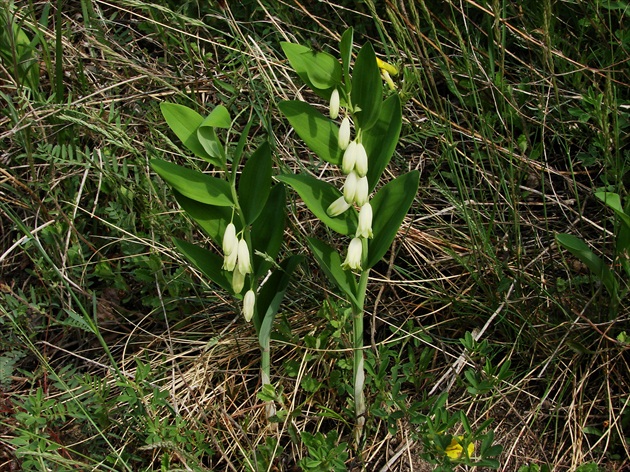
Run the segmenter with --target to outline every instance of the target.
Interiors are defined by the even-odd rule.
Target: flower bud
[[[357,179],[356,188],[354,199],[354,203],[361,207],[367,203],[369,199],[369,187],[368,180],[366,176]]]
[[[239,294],[242,290],[244,286],[245,280],[245,275],[236,267],[234,271],[233,272],[232,282],[232,286],[234,293]]]
[[[250,289],[245,295],[243,301],[243,316],[247,322],[251,321],[254,314],[255,304],[256,299],[254,291]]]
[[[356,237],[351,240],[349,245],[347,255],[345,260],[342,264],[342,268],[345,270],[361,270],[362,247],[363,245],[361,238]]]
[[[354,169],[358,176],[362,177],[366,176],[368,169],[368,157],[365,148],[362,143],[357,143],[355,154],[355,165]]]
[[[350,125],[350,121],[347,115],[342,121],[339,131],[338,142],[339,148],[342,150],[346,150],[350,143],[351,131]]]
[[[355,197],[357,190],[357,186],[359,178],[354,171],[349,173],[344,184],[343,191],[344,198],[347,203],[351,204],[355,202]]]
[[[327,212],[328,216],[335,217],[343,213],[350,208],[351,204],[349,204],[345,201],[345,197],[341,196],[336,200],[328,207]]]
[[[237,264],[238,252],[237,250],[232,250],[232,251],[229,255],[225,255],[223,264],[222,269],[230,272],[234,270]]]
[[[329,115],[331,119],[335,119],[338,117],[340,105],[340,97],[338,89],[335,88],[331,94],[330,101],[330,106]]]
[[[372,238],[373,236],[372,228],[373,212],[370,203],[365,203],[361,208],[359,213],[358,226],[355,237]]]
[[[354,170],[356,163],[357,153],[357,149],[358,145],[356,141],[351,141],[347,147],[344,153],[342,161],[342,166],[341,171],[346,175],[350,174]]]
[[[252,272],[252,266],[250,260],[250,255],[248,246],[245,240],[241,239],[238,244],[238,250],[237,248],[238,256],[237,267],[239,271],[243,274],[247,274]]]
[[[230,222],[227,226],[224,233],[222,243],[222,247],[224,255],[228,256],[237,249],[238,244],[238,240],[236,236],[236,229],[234,224]]]

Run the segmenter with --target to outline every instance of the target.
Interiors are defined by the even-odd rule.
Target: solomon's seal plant
[[[361,48],[351,69],[353,32],[351,28],[343,34],[340,44],[341,61],[326,52],[315,52],[305,46],[283,42],[282,48],[295,72],[315,93],[330,103],[328,113],[323,114],[310,104],[300,101],[285,101],[280,104],[280,109],[300,137],[319,158],[339,168],[344,177],[342,189],[308,174],[282,175],[278,178],[292,187],[315,215],[332,230],[350,239],[344,257],[328,243],[315,238],[307,239],[316,260],[331,281],[340,289],[351,305],[353,324],[353,337],[354,404],[356,419],[356,440],[361,438],[365,419],[363,329],[365,297],[370,269],[381,259],[389,248],[417,192],[420,174],[416,170],[402,175],[379,188],[379,181],[394,152],[402,126],[401,101],[396,93],[383,101],[383,84],[379,64],[371,44],[367,43]]]
[[[218,176],[208,174],[159,159],[152,159],[150,167],[172,187],[176,200],[189,216],[193,218],[219,249],[221,253],[175,238],[175,244],[184,256],[212,281],[242,302],[242,314],[247,322],[252,321],[257,333],[262,355],[261,373],[263,386],[270,383],[270,338],[273,321],[289,282],[290,276],[301,260],[300,256],[290,256],[279,264],[274,263],[281,249],[285,224],[286,197],[284,187],[272,184],[272,162],[270,146],[266,141],[249,155],[241,169],[245,154],[245,145],[252,122],[248,123],[235,147],[225,146],[217,135],[217,129],[232,129],[233,123],[227,108],[218,105],[206,118],[186,106],[170,103],[161,103],[161,111],[166,121],[175,134],[194,155],[208,162]],[[267,415],[273,414],[273,406],[268,404]]]

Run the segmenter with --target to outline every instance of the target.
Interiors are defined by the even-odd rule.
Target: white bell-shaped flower
[[[353,171],[348,174],[348,175],[344,184],[343,193],[345,201],[349,204],[353,204],[355,201],[355,196],[357,191],[357,187],[359,179],[358,175]]]
[[[331,94],[330,101],[330,107],[329,114],[330,118],[334,120],[338,117],[340,105],[340,95],[338,89],[335,88]]]
[[[222,269],[227,271],[230,272],[234,270],[236,266],[238,257],[238,251],[236,250],[231,250],[233,251],[229,254],[225,255],[224,258]]]
[[[247,243],[244,239],[240,239],[238,246],[238,256],[237,267],[239,271],[243,274],[248,274],[252,272],[252,265],[251,265],[249,249]]]
[[[327,209],[327,214],[331,217],[335,217],[343,213],[351,207],[351,205],[345,201],[345,197],[342,196],[333,202]]]
[[[358,226],[356,234],[356,237],[371,238],[373,237],[372,226],[373,215],[373,211],[371,206],[369,202],[362,206],[359,213]]]
[[[356,237],[351,240],[349,245],[347,255],[345,260],[342,264],[342,268],[345,270],[361,270],[362,248],[363,244],[361,238]]]
[[[369,185],[368,180],[366,176],[358,178],[356,183],[356,187],[354,199],[354,203],[361,207],[367,203],[369,199]]]
[[[237,250],[238,244],[238,239],[236,236],[236,229],[234,223],[229,223],[226,228],[223,236],[222,245],[223,252],[226,256],[231,254]]]
[[[233,272],[232,279],[232,286],[234,293],[239,294],[243,289],[245,281],[245,274],[242,274],[238,268],[239,267],[236,267]]]
[[[355,154],[355,165],[354,169],[356,173],[357,173],[359,177],[365,177],[368,171],[368,158],[366,150],[362,143],[357,143]]]
[[[357,154],[357,149],[358,145],[356,141],[350,142],[345,151],[342,160],[342,165],[341,169],[344,175],[350,174],[354,169],[356,164]]]
[[[243,316],[247,322],[251,321],[254,314],[255,308],[256,297],[254,291],[250,289],[245,295],[243,301]]]
[[[350,120],[347,115],[342,121],[339,130],[338,143],[340,150],[346,150],[350,144],[351,130],[350,124]]]

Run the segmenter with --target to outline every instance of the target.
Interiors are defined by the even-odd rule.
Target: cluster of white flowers
[[[236,229],[234,223],[229,223],[223,235],[222,248],[224,255],[223,269],[232,273],[232,287],[235,293],[240,293],[244,286],[246,275],[252,272],[252,268],[248,244],[243,238],[239,239],[236,234]],[[250,321],[254,314],[255,300],[255,293],[250,289],[244,296],[243,314],[246,320]]]
[[[363,248],[363,239],[372,238],[372,220],[373,214],[369,199],[369,186],[367,177],[368,167],[368,157],[364,146],[358,136],[351,140],[351,125],[349,117],[346,115],[340,124],[338,143],[340,149],[344,151],[341,169],[346,178],[343,188],[343,196],[332,203],[327,210],[328,215],[332,217],[338,216],[355,204],[360,207],[358,229],[349,246],[347,256],[342,266],[345,270],[361,270],[361,264]],[[339,116],[340,100],[339,92],[336,88],[331,95],[330,106],[330,118],[335,119]]]

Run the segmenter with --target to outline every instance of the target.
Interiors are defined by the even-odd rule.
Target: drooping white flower
[[[224,258],[222,269],[227,271],[230,272],[234,270],[236,266],[238,257],[238,251],[236,250],[231,250],[233,251],[229,254],[225,255]]]
[[[368,157],[365,148],[362,143],[357,143],[355,154],[356,156],[355,162],[355,166],[354,170],[360,177],[365,177],[368,171]]]
[[[245,280],[245,274],[241,273],[237,266],[233,272],[232,281],[232,285],[233,291],[237,294],[241,292],[244,286]]]
[[[369,199],[369,185],[368,180],[366,176],[357,179],[356,188],[354,199],[354,203],[361,207],[367,203]]]
[[[361,270],[362,246],[362,242],[361,238],[356,237],[351,240],[349,245],[347,255],[345,260],[342,264],[342,268],[345,270]]]
[[[355,195],[356,195],[359,178],[356,173],[353,171],[348,174],[346,178],[343,189],[343,193],[345,201],[349,204],[355,203]]]
[[[249,249],[247,243],[244,239],[241,239],[238,244],[238,248],[237,250],[238,254],[237,267],[239,271],[243,274],[248,274],[252,272],[252,265],[251,265]]]
[[[327,209],[327,214],[331,217],[335,217],[343,213],[351,207],[351,205],[345,201],[345,197],[342,196],[333,202]]]
[[[335,88],[331,94],[330,101],[330,106],[329,115],[331,119],[335,119],[338,117],[340,105],[340,95],[338,89]]]
[[[346,150],[350,144],[351,130],[350,125],[350,121],[347,115],[342,121],[339,131],[338,142],[339,148],[342,150]]]
[[[243,315],[247,322],[251,321],[254,314],[256,297],[254,291],[250,289],[245,295],[243,301]]]
[[[371,238],[373,237],[372,226],[373,215],[373,211],[371,206],[369,202],[362,206],[359,213],[358,226],[355,237]]]
[[[347,175],[351,173],[354,169],[356,164],[357,154],[357,149],[358,145],[356,141],[350,142],[345,151],[342,160],[342,165],[341,169],[343,174]]]
[[[222,243],[222,247],[224,255],[228,256],[237,249],[238,245],[238,239],[236,236],[236,229],[234,223],[229,223],[226,228],[223,237]]]

